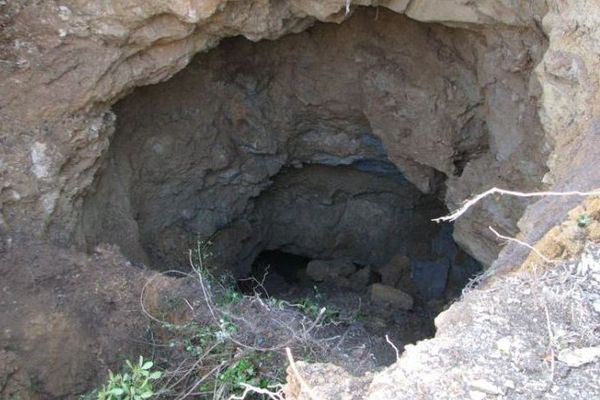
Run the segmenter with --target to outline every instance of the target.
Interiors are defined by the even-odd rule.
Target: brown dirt
[[[114,248],[102,247],[90,256],[40,243],[18,243],[0,254],[0,294],[0,398],[11,399],[18,395],[23,399],[49,399],[74,398],[105,378],[107,368],[118,369],[123,359],[143,353],[147,321],[140,310],[139,293],[149,272],[132,266]]]
[[[587,239],[596,242],[600,240],[600,222],[597,221],[600,216],[600,198],[590,198],[568,212],[568,217],[563,223],[554,227],[550,230],[535,244],[534,248],[548,259],[560,259],[562,260],[574,257],[580,254],[584,247]],[[531,252],[522,265],[521,269],[530,270],[539,266],[542,260],[535,252]],[[592,219],[587,226],[578,226],[578,218],[583,215],[587,215]]]

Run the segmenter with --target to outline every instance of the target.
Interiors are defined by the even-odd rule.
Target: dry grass
[[[207,249],[201,244],[189,254],[191,273],[170,271],[156,275],[148,280],[142,291],[140,300],[143,312],[154,322],[154,346],[156,354],[164,354],[165,370],[158,394],[163,398],[181,400],[189,398],[221,399],[282,399],[281,383],[285,378],[285,369],[288,363],[293,364],[292,351],[314,361],[324,360],[338,338],[322,337],[319,333],[326,324],[326,309],[322,308],[315,317],[302,313],[297,305],[262,297],[257,294],[253,296],[242,296],[231,287],[212,275],[206,265],[208,261]],[[186,323],[172,324],[167,316],[154,315],[149,310],[146,299],[149,289],[160,276],[176,274],[185,279],[196,288],[197,298],[193,300],[182,298],[175,302],[186,308],[191,317]],[[259,286],[263,283],[256,281],[255,285]]]

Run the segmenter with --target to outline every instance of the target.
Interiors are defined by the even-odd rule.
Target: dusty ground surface
[[[319,368],[305,364],[300,368],[301,374],[319,397],[325,399],[435,399],[439,398],[466,399],[530,399],[534,398],[563,399],[596,398],[600,393],[597,377],[600,372],[600,273],[600,247],[596,244],[589,244],[581,258],[552,266],[545,266],[534,271],[517,273],[499,279],[489,288],[472,290],[458,303],[436,321],[438,332],[435,339],[422,341],[416,346],[408,346],[399,362],[360,386],[355,392],[340,396],[339,386],[348,386],[351,379],[336,378],[337,374],[327,373],[329,367]]]
[[[102,248],[90,255],[64,250],[39,242],[17,243],[0,256],[1,289],[0,307],[0,398],[41,399],[74,398],[105,378],[107,368],[117,368],[123,360],[144,351],[147,322],[139,306],[139,292],[149,273],[134,267],[113,249]]]
[[[90,191],[113,139],[115,115],[110,107],[134,88],[166,80],[185,67],[195,53],[210,49],[227,37],[242,35],[253,40],[278,38],[287,33],[303,31],[316,21],[341,22],[347,17],[345,0],[315,1],[311,0],[238,2],[221,0],[203,2],[134,0],[106,2],[72,0],[56,1],[0,1],[0,249],[1,295],[0,389],[8,399],[17,389],[26,398],[71,398],[99,380],[107,366],[118,364],[119,353],[136,349],[146,323],[136,302],[145,273],[111,252],[87,255],[50,244],[30,241],[33,236],[71,245],[82,211],[84,198]],[[532,186],[543,184],[558,190],[587,190],[600,186],[597,151],[600,140],[599,7],[595,0],[474,1],[393,0],[380,4],[423,23],[442,23],[448,27],[487,32],[489,56],[481,58],[476,70],[488,95],[484,105],[493,153],[464,168],[462,177],[447,180],[449,205],[493,184],[515,183],[521,190],[530,170],[541,168]],[[510,397],[597,398],[597,360],[576,366],[571,350],[584,347],[587,354],[595,354],[597,346],[595,303],[597,250],[591,246],[585,259],[553,268],[530,268],[513,275],[500,275],[487,286],[474,290],[439,320],[439,337],[408,349],[403,360],[377,377],[352,379],[333,366],[303,365],[308,380],[326,396],[456,398]],[[520,211],[504,219],[520,202],[504,207],[489,198],[476,215],[458,222],[459,242],[492,261],[496,242],[486,229],[491,220],[515,233]],[[520,238],[536,244],[580,199],[557,200],[553,198],[533,203],[519,222]],[[543,244],[549,255],[576,256],[584,241],[572,226],[562,231],[568,239]],[[509,244],[495,263],[496,271],[520,267],[528,252]],[[386,132],[400,166],[406,142],[403,131]],[[513,375],[500,380],[496,367]],[[448,145],[435,149],[451,157]],[[436,154],[427,153],[433,166],[437,166]],[[524,33],[533,33],[532,41],[522,41]],[[513,182],[515,168],[524,174]],[[412,165],[413,180],[421,167]],[[291,396],[298,393],[292,377]],[[378,110],[384,117],[392,115],[384,108]],[[441,89],[442,99],[453,94]],[[521,351],[520,342],[532,347]],[[497,33],[507,28],[506,37]],[[448,57],[442,50],[435,56]]]
[[[134,266],[121,255],[117,248],[108,246],[99,247],[90,255],[38,242],[22,242],[14,245],[4,251],[0,257],[3,277],[0,304],[0,399],[75,399],[104,383],[108,370],[119,371],[125,360],[135,360],[140,355],[153,359],[160,368],[167,371],[160,387],[164,398],[177,398],[177,393],[171,385],[181,379],[181,371],[185,365],[196,374],[212,372],[211,382],[218,382],[215,377],[243,354],[255,353],[260,374],[282,384],[287,363],[284,351],[289,346],[298,359],[336,363],[355,374],[364,374],[394,360],[380,354],[387,345],[384,340],[365,327],[365,321],[346,315],[316,320],[317,314],[307,312],[289,302],[263,297],[243,297],[238,294],[233,301],[226,298],[236,292],[212,282],[206,282],[207,296],[196,277],[178,273],[168,277]],[[232,335],[233,340],[225,340],[216,353],[200,362],[207,344],[196,342],[198,331],[206,328],[224,335]],[[354,296],[340,300],[347,302],[359,299]],[[188,390],[190,386],[174,385],[180,390]],[[322,300],[321,305],[329,304],[329,300]],[[196,331],[188,331],[190,324]]]
[[[436,319],[436,337],[407,347],[399,362],[377,375],[356,380],[346,378],[332,366],[300,365],[300,374],[318,397],[325,399],[439,399],[443,398],[462,399],[529,399],[533,398],[564,399],[597,398],[600,394],[600,385],[597,379],[600,368],[600,248],[598,242],[598,221],[593,218],[584,226],[579,226],[576,221],[580,215],[598,216],[598,201],[588,201],[585,205],[573,211],[571,218],[546,236],[536,249],[552,258],[550,263],[533,254],[523,268],[511,272],[497,273],[481,285],[468,291],[463,298]],[[309,398],[293,373],[289,373],[288,394],[295,399]],[[340,396],[340,388],[354,388]]]

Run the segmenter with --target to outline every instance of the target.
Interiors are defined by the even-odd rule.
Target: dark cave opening
[[[492,180],[498,144],[490,136],[489,115],[485,77],[482,71],[487,39],[481,32],[417,22],[384,12],[375,25],[371,10],[362,10],[342,25],[317,24],[306,32],[256,44],[242,38],[227,39],[211,52],[197,56],[190,65],[166,82],[137,89],[113,107],[117,116],[115,133],[94,186],[84,204],[79,232],[82,244],[90,248],[101,242],[116,243],[130,260],[160,270],[188,268],[188,251],[199,241],[211,240],[214,270],[234,275],[240,291],[278,297],[293,302],[312,296],[346,314],[365,314],[362,323],[373,338],[390,334],[400,346],[433,335],[433,318],[452,301],[483,267],[472,255],[489,266],[495,250],[478,242],[478,219],[467,217],[455,226],[434,224],[431,219],[444,215],[471,192]],[[262,289],[249,282],[262,281]]]
[[[446,214],[448,210],[435,196],[422,194],[413,187],[392,164],[377,162],[363,162],[347,167],[308,166],[282,171],[271,186],[255,199],[254,209],[261,217],[248,219],[267,226],[253,231],[251,267],[238,277],[238,290],[247,295],[255,295],[284,301],[290,304],[311,304],[329,309],[348,325],[358,327],[363,339],[390,336],[399,347],[435,335],[434,319],[445,307],[460,296],[464,287],[482,270],[481,264],[462,250],[454,241],[452,224],[435,224],[431,219]],[[385,343],[377,343],[371,347],[376,365],[386,365],[394,361]],[[330,224],[332,216],[337,222],[348,218],[349,224]],[[335,216],[338,208],[343,208],[346,217]],[[385,210],[380,216],[371,210]],[[381,231],[386,240],[381,247]]]

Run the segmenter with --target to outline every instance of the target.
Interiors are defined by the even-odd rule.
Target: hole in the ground
[[[452,239],[452,226],[433,223],[431,219],[448,211],[434,195],[425,195],[404,178],[398,169],[387,160],[362,160],[345,166],[307,165],[283,169],[272,179],[273,183],[254,199],[252,210],[242,218],[246,231],[240,230],[238,224],[221,229],[213,239],[224,252],[238,242],[245,243],[247,257],[237,260],[240,273],[237,287],[241,293],[278,299],[293,304],[311,303],[318,307],[326,307],[339,313],[340,319],[362,327],[363,338],[391,336],[400,346],[431,336],[434,332],[433,319],[447,303],[458,296],[468,281],[481,270],[481,265],[461,250]],[[378,364],[392,362],[387,344],[381,343],[371,348]],[[335,335],[337,327],[331,325],[331,336]]]
[[[447,213],[446,203],[454,206],[477,188],[497,179],[498,162],[510,162],[515,146],[508,135],[490,137],[489,126],[499,130],[499,117],[489,110],[493,104],[503,109],[503,115],[519,114],[517,130],[535,131],[536,119],[527,115],[533,105],[519,100],[528,98],[528,63],[521,67],[498,65],[487,58],[485,32],[418,23],[386,11],[360,10],[343,25],[318,24],[306,32],[277,40],[253,43],[242,38],[226,39],[216,50],[197,56],[186,69],[165,83],[138,89],[114,107],[118,122],[103,168],[84,204],[80,227],[81,242],[90,247],[103,242],[116,243],[131,260],[159,269],[186,268],[189,250],[199,240],[211,239],[214,268],[234,274],[240,291],[251,293],[256,289],[247,279],[264,281],[264,292],[294,301],[314,295],[348,315],[364,314],[368,333],[380,337],[389,333],[399,346],[433,334],[433,318],[482,266],[453,242],[453,226],[432,224],[431,219]],[[495,247],[480,241],[467,215],[455,235],[466,249],[480,260],[493,261]],[[499,208],[496,212],[503,221],[516,220],[512,215]],[[522,43],[510,50],[517,65]],[[535,165],[519,163],[519,168],[534,170]],[[511,31],[505,37],[514,38],[517,33]],[[502,81],[511,87],[495,87]]]
[[[346,321],[362,328],[356,339],[370,343],[370,349],[377,365],[387,365],[395,360],[386,342],[372,342],[370,338],[389,336],[400,346],[433,336],[435,331],[433,320],[446,304],[458,297],[465,286],[481,269],[481,264],[461,250],[453,241],[451,225],[439,226],[427,223],[417,217],[418,225],[410,227],[410,237],[399,235],[400,246],[392,248],[397,252],[384,262],[372,264],[363,262],[368,256],[356,253],[354,257],[346,254],[331,258],[314,258],[309,251],[302,252],[297,243],[286,242],[283,247],[261,251],[254,260],[249,274],[238,280],[238,290],[247,295],[258,295],[285,301],[291,304],[303,304],[307,301],[334,311],[341,321]],[[324,335],[334,336],[337,330],[335,325],[323,330]],[[323,221],[313,215],[310,220],[317,225]],[[363,251],[369,251],[369,246],[364,246]],[[301,252],[300,256],[289,251]],[[276,203],[268,203],[273,207],[277,207]],[[440,211],[436,206],[432,212]],[[359,231],[361,226],[353,225]],[[351,227],[346,233],[353,232]]]

